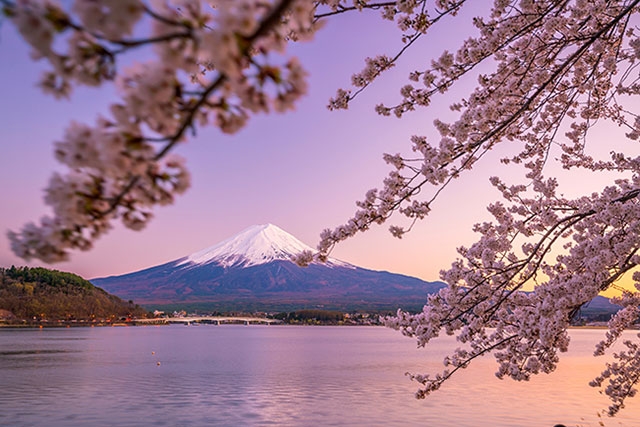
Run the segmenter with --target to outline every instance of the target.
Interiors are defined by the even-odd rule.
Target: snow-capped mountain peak
[[[290,260],[294,256],[305,250],[315,251],[311,247],[305,244],[280,228],[272,224],[263,224],[250,227],[236,235],[215,245],[192,254],[182,261],[179,265],[190,264],[205,264],[215,262],[225,267],[236,266],[245,267],[267,263],[276,260]]]
[[[267,224],[251,227],[216,245],[181,258],[124,275],[93,279],[92,283],[126,300],[130,299],[145,304],[168,304],[197,303],[211,310],[234,311],[261,310],[270,311],[317,306],[338,307],[353,307],[358,310],[367,307],[379,307],[385,310],[392,310],[398,307],[414,307],[417,311],[424,303],[424,294],[438,291],[444,285],[438,282],[428,283],[418,279],[391,273],[365,269],[333,259],[326,263],[315,263],[304,269],[290,262],[292,256],[311,248],[274,225]]]

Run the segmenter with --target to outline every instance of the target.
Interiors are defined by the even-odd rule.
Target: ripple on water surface
[[[493,374],[495,366],[489,358],[481,360],[425,401],[412,398],[417,386],[404,375],[406,371],[423,372],[441,369],[442,355],[454,342],[435,343],[427,350],[417,350],[414,342],[384,328],[346,327],[230,326],[187,328],[179,326],[123,328],[74,328],[70,330],[18,331],[0,330],[0,376],[3,392],[0,396],[0,425],[64,427],[94,425],[143,426],[208,425],[223,426],[355,426],[422,425],[472,427],[482,424],[496,427],[515,426],[598,425],[597,409],[606,407],[607,400],[585,385],[597,373],[603,360],[589,358],[593,343],[602,336],[602,331],[572,331],[572,344],[577,352],[563,355],[560,367],[554,375],[537,377],[527,384],[496,380]],[[605,424],[635,426],[640,418],[638,401],[631,401],[619,417]]]

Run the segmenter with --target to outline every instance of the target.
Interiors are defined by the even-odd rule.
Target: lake
[[[552,426],[557,423],[573,426],[631,426],[640,426],[640,398],[631,399],[617,418],[597,417],[598,411],[608,406],[608,400],[586,384],[600,372],[604,358],[591,357],[593,346],[604,334],[603,330],[571,330],[572,350],[562,356],[558,370],[550,375],[541,375],[526,383],[495,379],[493,358],[486,357],[460,373],[440,390],[425,400],[417,400],[412,396],[418,386],[404,375],[407,371],[424,372],[440,369],[442,357],[454,341],[448,337],[433,344],[428,350],[416,348],[415,342],[395,331],[380,327],[334,327],[210,325],[187,326],[170,326],[22,329],[0,328],[0,426],[394,426]]]

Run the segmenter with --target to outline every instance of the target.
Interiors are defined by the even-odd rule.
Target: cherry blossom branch
[[[417,391],[415,395],[417,399],[423,399],[433,392],[439,389],[443,383],[451,378],[459,370],[467,368],[472,361],[477,358],[490,353],[495,350],[500,348],[510,341],[517,338],[517,335],[510,335],[490,345],[472,353],[462,361],[455,359],[456,361],[452,363],[451,359],[445,359],[445,364],[455,366],[452,370],[446,370],[432,378],[428,375],[414,374],[407,373],[411,380],[417,381],[425,387]]]
[[[466,259],[467,267],[460,261],[453,264],[451,270],[441,273],[449,286],[430,298],[422,313],[413,315],[399,311],[395,317],[387,318],[386,324],[418,339],[418,345],[425,345],[443,329],[449,334],[458,333],[458,340],[476,349],[484,349],[505,333],[512,337],[495,355],[499,365],[498,376],[509,376],[518,380],[528,379],[530,375],[540,372],[552,372],[558,362],[556,351],[566,351],[569,342],[566,329],[579,308],[640,264],[640,237],[631,231],[640,227],[640,217],[637,213],[639,190],[621,182],[619,188],[610,187],[604,190],[601,196],[591,201],[591,207],[561,218],[548,214],[554,210],[575,209],[570,202],[554,197],[552,184],[537,183],[537,191],[547,194],[545,198],[526,199],[519,196],[519,190],[499,186],[508,200],[516,200],[535,211],[534,218],[520,209],[520,204],[513,205],[513,213],[527,216],[528,225],[520,224],[506,208],[493,204],[490,210],[496,218],[497,224],[479,224],[476,231],[482,232],[482,240],[468,249],[460,248],[460,254]],[[554,244],[567,235],[570,229],[579,244],[572,248],[570,254],[559,256],[562,268],[557,270],[544,262]],[[601,351],[612,343],[624,327],[637,317],[640,294],[635,294],[626,304],[634,309],[622,320],[611,324],[613,334],[599,347]],[[545,231],[537,243],[523,245],[524,258],[519,260],[512,250],[514,241],[511,237],[519,233],[530,234],[536,230]],[[459,349],[445,359],[445,364],[466,367],[473,359],[474,352]],[[532,292],[524,293],[519,290],[541,269],[548,277]],[[609,375],[615,383],[638,374],[629,366]],[[429,376],[416,376],[429,379],[425,390],[434,390],[449,377],[444,373],[431,380]],[[606,392],[614,403],[621,401],[616,388],[607,388]],[[601,246],[592,241],[596,235],[600,240]],[[508,259],[507,265],[497,260]],[[496,328],[489,334],[486,328]]]
[[[357,96],[365,90],[385,71],[391,68],[420,37],[426,34],[427,30],[445,17],[457,13],[467,0],[461,0],[456,2],[452,2],[448,8],[438,12],[437,16],[429,20],[424,11],[426,7],[426,1],[420,2],[421,6],[419,14],[413,20],[415,24],[411,27],[415,30],[411,36],[405,35],[403,37],[404,46],[391,58],[384,55],[373,58],[366,58],[366,67],[361,72],[352,76],[352,82],[355,87],[359,87],[354,91],[347,91],[343,89],[338,90],[336,97],[330,99],[327,107],[331,110],[348,108],[349,102],[353,101]],[[414,7],[405,11],[407,15],[400,18],[400,21],[409,20],[409,15],[414,11],[415,5]],[[398,12],[388,9],[389,13],[384,15],[386,19],[393,19]],[[388,115],[389,111],[379,104],[376,109],[380,114]],[[344,12],[359,9],[358,8],[345,8]],[[399,24],[403,31],[407,29],[404,24]]]
[[[459,257],[441,276],[448,286],[430,297],[420,313],[399,312],[386,323],[415,338],[421,347],[444,331],[467,347],[454,350],[444,362],[455,369],[432,378],[412,374],[430,391],[481,355],[492,352],[498,364],[497,376],[525,380],[536,373],[553,371],[569,343],[567,327],[580,308],[605,289],[616,287],[622,277],[640,265],[640,156],[619,150],[602,159],[586,150],[587,137],[598,122],[608,120],[623,128],[629,141],[640,140],[640,116],[622,103],[640,94],[636,72],[640,59],[640,36],[630,24],[640,11],[640,0],[583,1],[557,0],[524,1],[496,0],[486,17],[472,19],[480,35],[466,39],[454,53],[444,51],[427,69],[411,72],[408,84],[400,88],[401,100],[393,106],[376,105],[378,114],[399,116],[430,104],[432,97],[449,91],[465,76],[477,75],[477,87],[450,107],[457,116],[453,122],[433,121],[439,138],[434,142],[416,134],[411,139],[412,155],[383,155],[392,168],[381,189],[370,189],[347,224],[322,233],[318,254],[304,253],[299,260],[325,259],[338,242],[391,218],[396,211],[410,220],[409,229],[391,225],[392,235],[400,237],[426,216],[449,184],[481,161],[501,143],[517,144],[517,153],[500,161],[521,166],[526,173],[526,184],[508,185],[495,177],[490,179],[505,201],[488,205],[493,220],[474,225],[481,238],[469,247],[458,248]],[[210,124],[229,134],[241,129],[253,114],[289,111],[307,88],[306,74],[299,62],[283,53],[288,43],[312,38],[322,20],[357,11],[382,10],[382,18],[397,23],[403,43],[393,57],[366,58],[366,68],[352,76],[353,91],[340,90],[330,107],[343,108],[415,47],[443,17],[456,17],[466,0],[427,1],[269,0],[239,0],[219,2],[213,10],[200,0],[181,0],[179,10],[168,2],[157,2],[154,10],[140,0],[97,1],[73,0],[63,9],[54,0],[0,0],[1,9],[32,48],[33,57],[47,61],[51,67],[39,82],[43,91],[58,97],[69,97],[75,85],[99,86],[114,79],[121,99],[91,126],[72,122],[54,147],[55,156],[69,171],[52,175],[44,197],[54,214],[9,235],[13,252],[26,259],[35,257],[50,262],[67,259],[70,250],[86,250],[118,220],[135,231],[146,226],[155,206],[169,204],[190,185],[188,169],[173,153],[191,130]],[[612,399],[614,414],[634,392],[640,370],[638,344],[631,342],[595,383],[610,381],[604,392]],[[563,167],[617,173],[614,183],[588,195],[569,200],[560,193],[558,179],[543,179],[547,164],[555,160]],[[620,299],[624,307],[609,323],[610,330],[596,352],[609,348],[639,313],[640,292],[627,290]],[[153,46],[156,57],[121,71],[118,54]],[[481,64],[493,66],[490,74],[480,74]],[[632,274],[636,289],[640,289],[640,272]],[[532,284],[532,292],[521,291]]]
[[[557,88],[562,78],[577,62],[594,43],[598,42],[632,11],[640,3],[636,0],[625,6],[613,17],[592,33],[580,39],[582,42],[572,53],[553,68],[552,72],[525,97],[518,102],[514,111],[501,117],[484,132],[465,141],[450,145],[442,155],[443,159],[432,166],[427,171],[423,171],[424,179],[420,180],[414,189],[405,189],[403,185],[394,184],[395,189],[389,188],[385,191],[391,194],[393,202],[377,206],[367,202],[360,202],[365,206],[370,206],[370,212],[360,211],[348,223],[333,230],[324,232],[318,245],[320,253],[317,257],[324,258],[338,242],[352,236],[359,231],[367,230],[371,224],[384,222],[407,201],[421,190],[419,189],[427,184],[438,185],[434,196],[437,197],[453,178],[457,177],[461,171],[471,169],[480,157],[473,156],[478,148],[484,146],[485,152],[505,138],[518,138],[514,128],[526,113],[535,116],[537,110],[552,102],[551,94],[557,93]],[[566,102],[561,114],[554,115],[555,119],[547,126],[547,130],[555,134],[567,114],[572,114],[570,107],[572,103]],[[519,35],[527,33],[518,31],[514,34],[510,34],[495,50],[503,49],[506,44],[513,43]],[[418,205],[422,213],[427,213],[434,198]],[[532,169],[531,176],[540,173],[544,160]],[[393,226],[390,231],[397,236],[401,236],[403,232],[401,228]],[[440,130],[444,139],[449,137],[444,124]],[[461,167],[448,169],[457,160],[462,160]],[[475,66],[489,56],[486,52],[478,61],[471,63]],[[397,177],[395,170],[387,179],[392,183]],[[399,169],[405,166],[405,161],[398,161],[394,166]],[[527,152],[523,152],[513,160],[520,161]],[[553,9],[550,5],[545,11],[544,15],[550,14]],[[533,26],[542,22],[541,18],[529,24]],[[405,209],[412,215],[417,211],[410,209]],[[556,48],[556,55],[560,54],[562,48]],[[461,75],[456,71],[453,78]],[[571,98],[577,96],[577,91]],[[547,97],[541,98],[547,92]],[[543,151],[548,154],[548,148]],[[438,151],[432,150],[437,155]]]
[[[328,12],[318,13],[314,14],[314,19],[318,20],[345,13],[355,11],[359,12],[366,9],[373,10],[378,10],[385,7],[393,7],[398,3],[395,1],[386,1],[388,2],[368,3],[362,3],[356,6],[346,6],[339,4],[335,7],[335,9]]]
[[[188,189],[190,178],[182,160],[171,154],[176,145],[186,137],[187,130],[212,121],[224,132],[235,132],[245,124],[250,112],[286,111],[306,91],[305,72],[294,57],[282,65],[271,64],[266,58],[270,50],[281,50],[293,33],[313,35],[313,3],[309,0],[262,1],[255,9],[231,2],[216,8],[215,16],[202,10],[200,0],[187,0],[180,13],[163,2],[157,12],[137,0],[124,0],[106,5],[78,0],[71,6],[78,20],[49,0],[19,0],[13,4],[3,0],[7,14],[39,56],[47,59],[55,69],[45,74],[41,87],[57,96],[68,96],[73,84],[99,85],[106,79],[116,78],[123,102],[111,106],[112,118],[98,118],[95,127],[71,123],[62,142],[56,143],[56,158],[71,169],[67,175],[54,174],[46,191],[45,201],[53,207],[54,215],[42,218],[40,225],[27,224],[20,233],[8,232],[13,251],[25,259],[35,257],[50,262],[68,259],[70,249],[89,250],[93,241],[110,229],[112,220],[119,219],[129,228],[139,230],[152,218],[151,206],[172,203],[174,196]],[[148,45],[155,45],[160,61],[134,65],[131,70],[119,73],[114,58],[126,50]],[[153,19],[151,36],[133,39],[127,37],[144,14]],[[53,38],[61,31],[70,31],[68,53],[60,54],[53,50]],[[183,74],[194,76],[190,87],[201,87],[197,92],[180,80]],[[264,61],[251,61],[254,55],[265,55]],[[203,76],[214,73],[210,80]],[[163,143],[159,148],[150,145]],[[110,49],[114,45],[123,49]]]
[[[193,126],[194,118],[210,95],[226,81],[227,77],[221,74],[210,84],[206,88],[200,95],[193,107],[189,109],[180,126],[173,135],[162,139],[169,142],[155,155],[153,160],[157,161],[165,157],[183,137],[187,129]],[[245,47],[241,55],[247,55],[251,48],[253,42],[273,27],[279,21],[281,16],[293,0],[282,0],[272,11],[252,35],[246,38],[245,43]],[[106,217],[116,210],[125,196],[132,190],[142,176],[138,175],[132,177],[127,185],[125,185],[122,191],[113,198],[108,209],[101,213],[95,214],[94,218]],[[170,40],[175,37],[161,38],[159,37],[154,39],[147,39],[147,43],[154,43]],[[121,44],[129,47],[144,44],[134,42],[116,41],[115,43]]]

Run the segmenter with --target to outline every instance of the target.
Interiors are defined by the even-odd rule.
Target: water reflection
[[[572,331],[572,352],[563,356],[560,368],[552,375],[536,376],[528,384],[494,378],[495,365],[491,358],[482,359],[426,400],[418,401],[412,397],[417,387],[404,376],[405,371],[424,372],[440,369],[443,354],[452,343],[448,338],[425,351],[416,349],[414,342],[384,328],[365,327],[207,326],[196,328],[170,326],[127,328],[77,328],[69,330],[20,331],[0,330],[0,376],[3,392],[0,396],[0,425],[25,426],[143,425],[288,426],[386,426],[390,425],[477,426],[551,426],[561,422],[568,426],[598,426],[596,411],[609,405],[607,399],[585,384],[601,370],[603,360],[591,358],[592,346],[602,335],[602,331]],[[617,418],[604,420],[607,426],[620,425],[634,426],[640,418],[640,407],[636,398]]]
[[[69,353],[69,351],[63,350],[49,350],[43,349],[45,350],[28,350],[6,351],[0,351],[0,357],[5,356],[16,356],[27,355],[50,354],[65,353]]]

